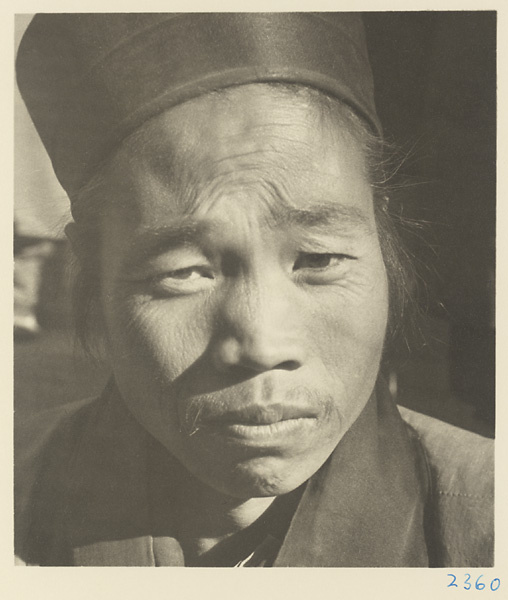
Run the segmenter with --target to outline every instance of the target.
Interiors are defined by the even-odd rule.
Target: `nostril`
[[[273,368],[282,370],[291,371],[295,370],[299,368],[300,364],[298,361],[293,360],[290,360],[279,363]]]
[[[300,368],[304,361],[304,355],[300,349],[293,347],[282,347],[276,344],[261,344],[255,340],[240,340],[232,336],[217,341],[214,346],[213,353],[214,367],[221,371],[242,368],[250,371],[261,372],[272,370],[294,371]]]

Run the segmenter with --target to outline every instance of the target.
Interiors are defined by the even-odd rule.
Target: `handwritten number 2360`
[[[474,588],[472,587],[471,578],[471,574],[465,573],[465,579],[463,588],[467,590],[474,589],[478,590],[482,590],[486,588],[486,584],[481,581],[483,574],[479,575],[474,584]],[[490,590],[495,591],[499,590],[500,584],[500,579],[494,578],[490,583]],[[459,587],[456,581],[456,576],[452,574],[447,575],[452,578],[452,580],[447,587]]]

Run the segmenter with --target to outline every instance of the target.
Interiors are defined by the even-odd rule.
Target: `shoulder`
[[[16,554],[27,564],[58,566],[75,564],[75,550],[90,544],[90,540],[102,540],[106,534],[111,539],[122,539],[146,521],[148,503],[146,483],[146,469],[147,435],[121,401],[112,380],[99,397],[70,404],[27,419],[19,419],[16,489],[16,503],[15,526]]]
[[[16,486],[20,492],[33,486],[37,479],[36,474],[49,444],[57,436],[61,437],[65,431],[84,420],[96,403],[97,398],[91,398],[73,402],[54,408],[30,414],[20,414],[15,417],[15,464]]]
[[[494,441],[405,408],[399,407],[401,416],[421,442],[426,455],[431,485],[431,493],[427,513],[431,550],[439,566],[489,566],[493,563],[494,499]]]
[[[457,494],[477,496],[491,496],[493,492],[494,470],[494,444],[493,440],[464,430],[433,418],[399,406],[401,415],[405,422],[411,426],[422,443],[427,454],[431,468],[435,476],[436,491],[443,494]]]
[[[50,448],[59,455],[57,462],[64,470],[67,464],[65,458],[73,455],[73,446],[79,438],[79,430],[89,418],[97,403],[98,398],[90,398],[83,400],[67,403],[61,406],[31,414],[15,415],[15,478],[14,485],[15,507],[15,546],[18,557],[25,558],[26,541],[29,536],[33,520],[34,498],[42,484],[42,477],[47,478],[46,467]]]

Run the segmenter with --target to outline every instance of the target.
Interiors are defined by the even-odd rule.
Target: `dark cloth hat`
[[[150,118],[175,105],[215,89],[256,82],[284,82],[308,85],[341,99],[366,120],[377,133],[381,131],[374,104],[373,84],[361,17],[354,13],[101,13],[75,14],[43,14],[35,16],[23,38],[17,55],[17,75],[19,88],[36,127],[52,161],[57,177],[71,198],[124,138]]]

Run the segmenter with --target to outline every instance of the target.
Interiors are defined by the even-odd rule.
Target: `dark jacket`
[[[307,482],[279,542],[272,566],[391,567],[485,567],[493,565],[493,441],[408,410],[396,407],[387,393],[378,390],[322,468]],[[32,439],[28,440],[18,433],[19,456],[16,461],[19,473],[16,480],[16,553],[25,563],[44,565],[95,565],[184,566],[184,558],[179,543],[172,534],[171,488],[178,485],[166,451],[146,433],[127,411],[113,384],[109,386],[101,398],[68,405],[37,417],[40,435],[34,435],[34,424],[24,424]]]

